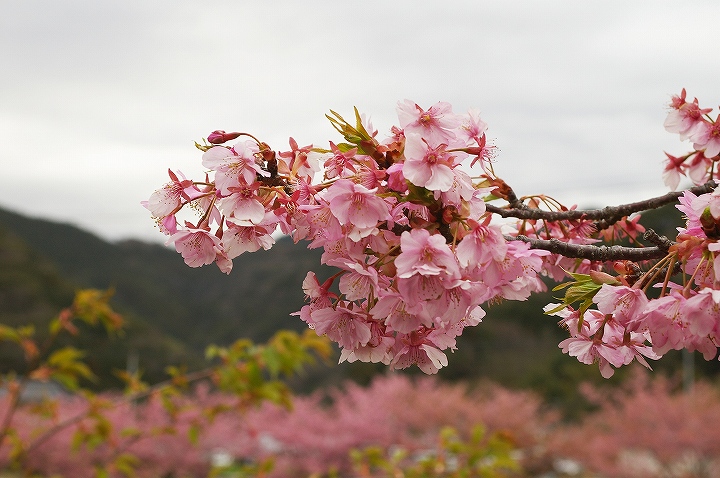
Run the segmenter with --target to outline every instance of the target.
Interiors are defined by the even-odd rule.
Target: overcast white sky
[[[707,108],[720,104],[720,68],[717,27],[720,20],[720,4],[717,0],[651,1],[466,1],[372,0],[359,1],[185,0],[0,0],[0,206],[35,216],[75,223],[108,239],[135,238],[164,241],[140,203],[167,180],[167,167],[195,176],[201,175],[200,153],[192,145],[215,129],[248,131],[278,149],[286,149],[289,135],[303,144],[325,145],[337,136],[323,115],[331,108],[350,117],[353,105],[371,116],[382,137],[396,121],[395,103],[408,97],[426,108],[438,101],[449,101],[459,113],[479,108],[500,151],[495,170],[521,195],[545,192],[568,204],[587,206],[615,204],[666,192],[661,179],[663,152],[682,153],[690,147],[662,130],[668,101],[684,87]]]

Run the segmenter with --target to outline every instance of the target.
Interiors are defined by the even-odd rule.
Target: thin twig
[[[656,233],[653,229],[647,229],[643,235],[643,239],[657,246],[667,252],[671,246],[675,244],[674,242],[670,240],[665,236],[661,236]]]

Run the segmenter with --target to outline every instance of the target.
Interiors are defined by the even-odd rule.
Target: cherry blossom
[[[256,195],[259,185],[257,182],[248,184],[241,180],[238,186],[232,186],[228,187],[229,195],[219,200],[219,209],[224,215],[227,221],[240,226],[251,226],[260,222],[265,216],[265,208]]]
[[[714,123],[704,122],[699,122],[697,125],[691,138],[694,142],[694,148],[697,150],[704,150],[704,154],[709,158],[712,158],[720,154],[720,114]]]
[[[202,160],[203,165],[211,170],[215,171],[215,183],[220,192],[224,195],[230,194],[229,188],[235,186],[240,186],[240,178],[242,178],[246,184],[251,184],[255,181],[258,174],[267,175],[255,161],[255,154],[259,153],[259,148],[257,144],[250,140],[237,143],[231,148],[227,148],[223,146],[216,146],[207,150],[203,155]]]
[[[157,190],[151,195],[149,201],[142,203],[152,214],[154,217],[163,218],[176,212],[182,205],[184,200],[186,202],[196,199],[204,194],[194,185],[192,181],[186,179],[182,173],[178,173],[180,177],[168,169],[168,171],[171,181],[161,188]]]
[[[547,281],[561,282],[554,290],[566,292],[561,303],[547,307],[546,314],[559,315],[570,336],[558,347],[583,363],[597,364],[603,377],[611,376],[615,369],[636,361],[649,368],[648,359],[655,360],[671,349],[699,350],[708,360],[716,357],[720,336],[720,192],[716,189],[720,148],[720,116],[715,120],[683,91],[672,98],[664,129],[693,144],[692,151],[681,155],[665,153],[663,181],[673,192],[687,176],[696,186],[684,191],[625,205],[584,211],[543,194],[520,196],[494,171],[497,150],[487,138],[488,126],[475,109],[457,116],[448,103],[439,102],[427,109],[409,100],[397,104],[398,123],[384,140],[357,109],[352,123],[333,111],[328,118],[343,140],[329,140],[329,149],[300,145],[291,137],[288,151],[277,151],[248,133],[213,131],[201,146],[203,166],[210,169],[203,180],[194,181],[169,171],[171,181],[151,194],[144,204],[191,268],[214,263],[225,273],[232,269],[232,259],[243,253],[272,248],[276,230],[322,251],[321,262],[338,270],[321,285],[313,272],[302,283],[308,303],[295,314],[319,335],[326,335],[341,347],[340,361],[382,362],[395,369],[416,365],[426,373],[434,373],[447,364],[446,350],[454,350],[465,327],[479,326],[486,315],[482,305],[500,300],[526,300],[531,294],[547,290]],[[665,238],[641,225],[642,212],[674,201],[686,218],[676,237]],[[177,214],[185,208],[198,212],[197,222],[178,221]],[[243,137],[232,147],[221,144]],[[632,246],[617,245],[626,239]]]
[[[224,253],[221,247],[219,239],[208,231],[203,229],[188,228],[188,229],[177,232],[171,236],[170,241],[174,243],[177,251],[181,254],[187,265],[191,267],[197,267],[213,263],[219,258],[224,262]]]
[[[378,222],[387,221],[389,214],[389,208],[387,203],[375,194],[377,190],[371,190],[349,180],[338,180],[327,189],[324,199],[329,202],[329,206],[332,213],[338,220],[341,225],[350,224],[359,228],[375,227]]]
[[[405,153],[406,157],[402,171],[405,178],[415,185],[442,192],[446,192],[451,189],[455,180],[453,169],[458,163],[458,153],[450,152],[447,144],[443,143],[438,144],[430,142],[419,135],[410,133],[406,137]]]
[[[245,252],[254,252],[261,249],[269,250],[276,241],[269,232],[274,229],[271,215],[266,222],[262,222],[258,225],[243,226],[233,223],[229,223],[227,230],[223,233],[222,246],[231,260]]]
[[[406,100],[398,104],[397,109],[400,125],[404,129],[406,138],[409,133],[417,134],[432,143],[441,144],[450,144],[457,136],[455,131],[461,124],[460,119],[452,112],[452,108],[450,104],[445,102],[438,102],[427,110],[423,110],[420,106],[410,100]],[[479,117],[474,119],[476,123],[475,127],[479,126]]]
[[[432,235],[425,229],[415,229],[410,232],[405,231],[401,236],[401,252],[395,260],[398,278],[409,278],[416,274],[424,276],[434,276],[442,274],[451,277],[459,277],[459,268],[454,255],[442,236],[436,234]]]
[[[604,283],[593,299],[597,304],[598,310],[604,314],[612,314],[615,320],[626,327],[643,312],[649,301],[643,291],[639,289],[634,289],[623,285],[613,286]]]
[[[396,339],[395,346],[396,350],[394,360],[390,363],[391,368],[403,369],[416,364],[424,373],[431,374],[437,373],[439,369],[448,364],[447,357],[430,339],[426,330],[424,333],[412,332],[407,335],[401,335]]]
[[[349,308],[341,306],[335,307],[327,307],[316,310],[311,313],[311,320],[318,335],[326,335],[332,340],[338,343],[341,347],[349,349],[354,349],[360,346],[367,345],[372,336],[370,326],[364,314],[356,312]]]
[[[702,116],[710,112],[712,109],[700,109],[697,98],[692,102],[688,103],[686,100],[686,92],[683,88],[681,95],[672,97],[671,107],[671,111],[669,112],[664,124],[666,131],[679,134],[682,140],[694,137],[702,123]]]

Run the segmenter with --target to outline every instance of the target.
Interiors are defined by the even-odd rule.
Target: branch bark
[[[527,207],[523,203],[522,207],[500,207],[490,204],[485,205],[487,210],[504,218],[530,219],[551,221],[572,220],[595,220],[598,230],[605,229],[621,219],[634,213],[658,208],[676,201],[684,192],[671,192],[664,195],[637,202],[616,206],[610,206],[600,209],[557,211],[549,211]],[[712,192],[719,184],[712,180],[704,184],[687,190],[692,193],[697,195]],[[519,201],[513,201],[515,205]]]
[[[578,258],[604,262],[608,261],[623,260],[629,260],[634,262],[661,258],[667,256],[667,249],[659,247],[645,247],[641,248],[620,246],[610,246],[586,244],[571,244],[563,242],[557,239],[543,240],[531,238],[523,235],[516,236],[506,236],[506,240],[518,240],[524,242],[529,243],[532,249],[541,249],[570,258]]]

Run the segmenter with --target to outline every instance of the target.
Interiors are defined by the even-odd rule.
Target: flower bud
[[[217,130],[208,135],[207,139],[209,143],[214,144],[221,144],[234,139],[238,138],[242,133],[236,132],[231,133],[227,133],[222,130]]]
[[[618,285],[620,282],[614,277],[604,272],[594,270],[590,270],[589,275],[593,283],[600,285],[605,284],[614,285]]]
[[[699,220],[703,230],[709,239],[716,239],[720,238],[720,228],[716,219],[712,215],[711,211],[709,207],[707,207],[700,216]]]

